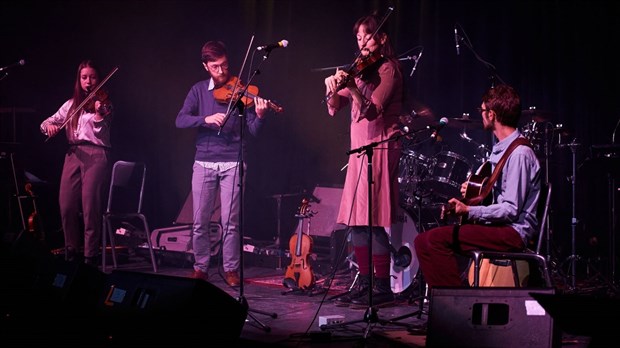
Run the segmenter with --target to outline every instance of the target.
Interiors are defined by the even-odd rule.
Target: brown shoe
[[[225,279],[226,283],[230,286],[235,287],[240,285],[240,278],[237,271],[228,271],[226,272],[225,273]]]
[[[208,273],[204,272],[200,270],[194,270],[191,276],[191,278],[197,279],[201,279],[205,281],[208,281]]]

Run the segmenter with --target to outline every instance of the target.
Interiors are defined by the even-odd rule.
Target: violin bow
[[[72,113],[65,121],[61,126],[57,134],[69,123],[74,116],[78,114],[82,109],[96,94],[105,83],[111,78],[113,74],[117,72],[119,68],[117,66],[102,80],[100,84],[93,89],[89,94],[78,106]],[[48,138],[44,141],[46,142],[53,137],[48,135]]]
[[[384,24],[389,16],[390,16],[394,9],[393,7],[388,7],[388,10],[382,19],[373,33],[370,37],[374,38],[375,36]],[[347,72],[349,72],[355,67],[356,63],[360,58],[362,54],[363,49],[365,48],[368,41],[366,41],[361,49],[359,49],[353,62],[347,66]],[[323,98],[322,103],[326,103],[330,99],[331,99],[334,94],[332,91]],[[347,84],[342,84],[343,86]]]
[[[230,117],[231,113],[232,115],[233,106],[236,106],[246,92],[250,82],[248,79],[247,83],[237,98],[235,98],[235,92],[241,82],[241,74],[245,68],[246,63],[254,41],[255,35],[252,35],[248,46],[246,52],[239,74],[237,76],[238,78],[234,87],[232,91],[232,97],[230,101],[228,106],[226,115],[218,131],[218,135],[219,135]]]

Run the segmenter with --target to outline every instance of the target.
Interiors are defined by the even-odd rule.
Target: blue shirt
[[[526,245],[537,232],[538,223],[536,215],[541,182],[540,164],[533,150],[528,146],[517,146],[508,158],[502,170],[501,176],[497,180],[493,189],[493,204],[486,206],[469,206],[469,218],[481,223],[508,224],[518,232]],[[511,135],[494,145],[489,161],[494,169],[502,156],[510,144],[522,134],[516,129]]]
[[[233,111],[222,129],[207,125],[205,121],[205,117],[219,112],[223,113],[227,112],[228,103],[220,103],[213,97],[213,82],[209,79],[198,82],[192,86],[186,97],[183,105],[177,116],[175,124],[177,128],[197,128],[195,160],[209,162],[235,162],[239,160],[241,140],[240,131],[240,124],[243,118],[239,116],[238,108]],[[253,109],[245,108],[245,120],[244,141],[247,135],[256,136],[264,121],[257,117]],[[245,140],[243,150],[245,151]]]

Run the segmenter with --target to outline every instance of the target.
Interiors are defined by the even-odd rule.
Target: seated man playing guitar
[[[534,152],[527,141],[520,133],[517,126],[521,113],[520,97],[512,87],[505,85],[499,85],[490,89],[483,95],[480,110],[484,129],[492,131],[498,141],[494,146],[489,161],[493,169],[493,173],[477,197],[453,198],[448,201],[452,213],[467,221],[460,224],[441,226],[420,234],[415,238],[414,247],[419,260],[420,268],[429,287],[440,286],[468,286],[459,269],[458,255],[464,255],[473,250],[487,250],[512,252],[524,250],[537,231],[536,211],[540,192],[541,180],[540,165]],[[485,206],[480,204],[488,195],[492,195],[491,203]],[[467,184],[461,187],[461,193],[466,194]]]

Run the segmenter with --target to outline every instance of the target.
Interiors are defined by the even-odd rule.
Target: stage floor
[[[395,305],[376,309],[375,315],[367,316],[371,312],[369,308],[356,309],[335,306],[334,299],[350,286],[354,279],[354,273],[349,270],[340,270],[334,274],[316,274],[319,285],[311,291],[293,291],[282,285],[287,265],[282,265],[282,269],[268,267],[246,266],[243,271],[244,284],[242,288],[232,288],[225,283],[217,265],[212,265],[208,281],[238,300],[243,295],[249,306],[249,312],[240,336],[241,346],[300,347],[425,347],[429,305],[428,299],[424,301],[422,308],[417,296],[418,288],[415,280],[403,291],[397,295],[397,301]],[[591,340],[590,336],[579,336],[564,332],[559,328],[562,347],[589,347]],[[187,265],[161,265],[158,274],[182,277],[189,277],[192,271],[191,266]],[[333,325],[325,330],[319,327],[320,317],[341,316],[347,325]],[[119,266],[121,269],[153,273],[149,263],[134,263],[129,262]],[[332,284],[328,290],[325,283]]]
[[[191,319],[174,307],[186,303],[195,303],[198,311],[213,305],[208,297],[217,293],[222,303],[213,313],[204,313],[212,320],[224,315],[227,308],[224,302],[235,305],[243,298],[250,308],[242,326],[243,317],[239,315],[239,343],[227,342],[226,346],[262,347],[425,347],[428,333],[430,302],[423,299],[421,307],[416,279],[397,295],[397,302],[389,307],[356,309],[336,306],[334,300],[351,286],[355,273],[348,269],[341,269],[333,275],[316,272],[317,284],[311,291],[296,291],[283,286],[287,265],[276,267],[259,267],[246,261],[242,272],[243,286],[232,288],[225,283],[218,262],[213,262],[209,274],[209,281],[199,288],[210,291],[191,293],[192,301],[182,298],[186,293],[183,287],[203,281],[186,282],[192,273],[191,262],[175,263],[160,262],[156,275],[148,259],[140,256],[121,258],[115,272],[109,266],[104,274],[100,267],[88,269],[88,274],[95,273],[109,280],[113,274],[123,274],[127,282],[133,282],[132,277],[151,279],[153,284],[165,284],[159,291],[173,293],[164,295],[174,299],[176,304],[163,303],[159,305],[172,312],[168,319],[175,328],[166,338],[174,340],[177,335],[187,335],[183,328]],[[453,317],[443,314],[444,322],[439,322],[440,332],[433,331],[434,338],[444,335],[461,338],[466,342],[474,337],[489,337],[502,330],[486,330],[480,326],[462,324],[471,321],[466,317]],[[559,346],[578,348],[592,346],[593,342],[618,340],[618,333],[613,331],[598,331],[594,341],[589,334],[567,332],[558,327]],[[503,335],[502,347],[514,346],[515,335],[525,335],[534,328],[527,318],[514,317],[512,315]],[[442,303],[450,303],[445,309],[467,314],[472,309],[459,298],[444,298]],[[589,313],[577,319],[589,321],[594,318],[606,320],[613,325],[620,322],[618,313]],[[319,322],[339,315],[344,324],[321,329]],[[206,326],[200,336],[205,346],[218,346],[219,342],[209,341],[213,333]],[[149,335],[149,329],[136,326],[136,332]],[[22,336],[9,333],[7,337],[14,339]],[[479,346],[475,342],[465,345],[469,347]],[[111,291],[108,300],[115,302]],[[198,318],[203,312],[191,314]],[[84,272],[82,264],[77,269]],[[489,298],[491,302],[501,299]],[[13,268],[20,265],[8,265]]]

